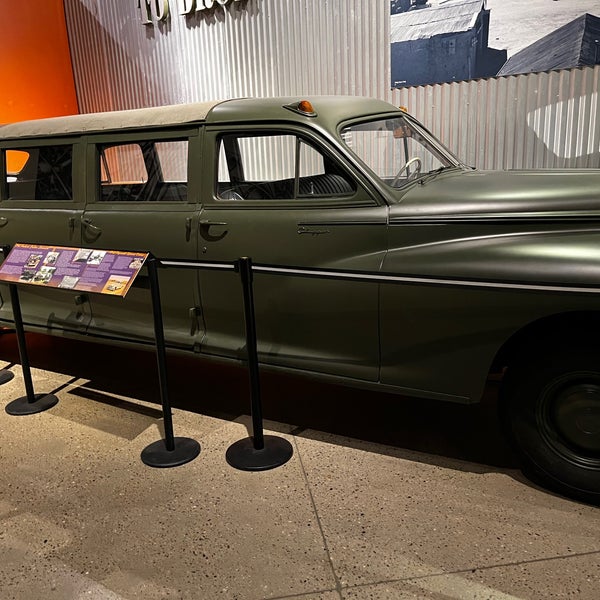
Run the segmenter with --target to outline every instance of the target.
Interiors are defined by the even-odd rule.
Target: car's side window
[[[72,200],[73,196],[72,171],[73,149],[71,144],[51,146],[42,146],[5,150],[5,160],[6,168],[5,179],[7,187],[6,199],[11,200]]]
[[[99,200],[107,202],[122,201],[187,201],[187,166],[188,144],[187,140],[176,140],[158,141],[146,140],[119,144],[111,143],[98,145],[99,175]]]
[[[287,200],[345,196],[352,195],[356,190],[355,183],[336,162],[299,137],[288,134],[265,134],[243,135],[238,133],[221,135],[218,139],[217,196],[220,200]]]

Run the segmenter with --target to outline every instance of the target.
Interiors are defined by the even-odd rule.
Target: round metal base
[[[54,406],[58,403],[58,399],[55,395],[40,393],[35,395],[35,401],[30,403],[27,396],[21,397],[7,404],[5,408],[6,412],[11,415],[28,415],[42,412]]]
[[[164,439],[159,440],[148,445],[141,453],[141,459],[148,466],[160,468],[167,468],[179,466],[187,463],[195,459],[200,453],[200,445],[197,441],[190,438],[180,437],[174,437],[174,450],[168,450]]]
[[[237,469],[245,471],[259,471],[273,469],[286,463],[293,456],[293,447],[286,439],[275,436],[268,435],[264,437],[264,448],[258,450],[254,448],[253,438],[247,438],[237,441],[229,447],[226,453],[226,459],[229,465]]]
[[[14,373],[11,371],[7,369],[1,369],[0,372],[0,385],[4,384],[10,381],[14,378]]]

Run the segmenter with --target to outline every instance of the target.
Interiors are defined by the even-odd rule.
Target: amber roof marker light
[[[314,117],[318,116],[312,104],[309,100],[304,99],[297,102],[291,103],[293,104],[284,105],[284,108],[305,116]]]

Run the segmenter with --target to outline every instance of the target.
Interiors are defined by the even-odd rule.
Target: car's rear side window
[[[187,140],[177,140],[153,141],[145,140],[118,144],[114,143],[98,145],[100,201],[187,201],[187,174],[188,144]]]
[[[71,144],[66,145],[43,146],[5,150],[7,200],[72,200],[73,196],[72,171],[73,149]]]

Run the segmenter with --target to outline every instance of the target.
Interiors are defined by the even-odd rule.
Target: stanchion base
[[[254,448],[254,443],[252,438],[245,438],[236,442],[229,447],[226,453],[226,459],[229,465],[237,469],[245,471],[259,471],[273,469],[286,463],[293,456],[293,448],[289,441],[283,438],[275,436],[268,435],[264,437],[264,448],[258,450]]]
[[[7,404],[5,408],[6,412],[11,415],[28,415],[42,412],[54,406],[58,403],[58,399],[55,395],[40,393],[35,395],[34,393],[35,401],[30,403],[27,396],[21,397]]]
[[[14,378],[14,373],[11,371],[7,369],[1,369],[0,372],[0,385],[4,384],[10,381]]]
[[[164,439],[159,440],[148,445],[141,453],[141,459],[148,466],[160,468],[169,468],[183,465],[195,459],[200,453],[200,444],[194,439],[182,437],[174,437],[174,449],[170,451],[166,448],[166,443]]]

